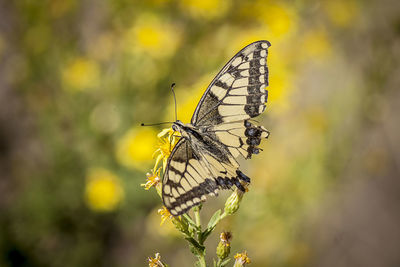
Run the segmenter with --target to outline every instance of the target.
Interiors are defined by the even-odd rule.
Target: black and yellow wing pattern
[[[270,45],[269,41],[257,41],[247,46],[240,51],[227,63],[210,84],[200,100],[189,124],[184,124],[179,121],[175,122],[173,126],[182,133],[182,137],[172,151],[164,174],[162,191],[164,206],[175,216],[185,213],[192,207],[205,200],[206,195],[217,195],[219,189],[230,189],[233,185],[244,191],[241,181],[249,183],[250,179],[239,170],[239,165],[236,159],[240,156],[247,158],[259,153],[258,146],[263,138],[267,138],[269,133],[264,127],[255,125],[250,120],[264,112],[268,96],[268,77],[267,56]]]

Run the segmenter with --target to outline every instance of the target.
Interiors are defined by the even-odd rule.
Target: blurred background
[[[154,189],[146,191],[141,186],[154,163],[152,156],[157,147],[156,134],[163,128],[139,126],[141,122],[174,121],[173,101],[169,84],[176,82],[179,119],[188,122],[200,97],[211,80],[228,60],[241,48],[253,41],[265,39],[271,42],[268,64],[270,68],[269,100],[266,112],[258,119],[272,134],[262,145],[264,152],[241,164],[243,171],[252,178],[252,185],[237,214],[223,221],[207,242],[209,262],[213,256],[221,230],[233,231],[232,253],[247,251],[254,266],[400,266],[400,145],[399,131],[400,97],[400,2],[396,0],[277,1],[169,0],[132,1],[126,0],[99,1],[91,0],[0,1],[0,266],[147,266],[146,258],[160,252],[163,261],[173,266],[191,266],[194,261],[186,243],[168,222],[160,226],[160,217],[156,212],[162,205]],[[204,208],[204,219],[224,204],[225,195],[207,202]]]

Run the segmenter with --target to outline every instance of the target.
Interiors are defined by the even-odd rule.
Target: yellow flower
[[[251,262],[249,257],[248,256],[247,252],[243,252],[245,253],[238,253],[234,256],[235,260],[234,267],[244,266],[246,264],[250,264]]]
[[[64,86],[67,90],[76,91],[84,90],[90,88],[97,86],[99,79],[99,68],[95,61],[85,58],[76,58],[69,63],[62,72],[62,79]]]
[[[141,169],[149,168],[147,164],[151,162],[153,152],[156,145],[155,131],[151,129],[142,127],[140,128],[132,128],[118,141],[116,149],[117,158],[119,162],[123,165],[127,167]]]
[[[173,219],[173,217],[166,207],[164,206],[163,208],[158,210],[158,212],[161,216],[161,221],[160,225],[161,225],[166,221],[170,219]]]
[[[88,205],[92,210],[106,212],[115,210],[118,206],[122,200],[124,196],[124,192],[118,177],[109,171],[103,168],[94,168],[89,171],[87,178],[85,194],[86,201]]]
[[[179,44],[181,38],[180,29],[167,21],[163,21],[157,16],[150,14],[144,14],[138,17],[131,29],[126,33],[125,40],[126,49],[134,54],[141,54],[145,53],[154,58],[167,58],[174,54]]]
[[[271,34],[270,35],[273,39],[282,37],[290,33],[295,31],[297,23],[297,18],[294,11],[288,6],[281,4],[266,4],[261,14],[261,20],[267,25],[269,30]]]
[[[150,188],[154,186],[154,187],[158,185],[160,181],[160,176],[161,168],[159,168],[156,172],[148,173],[146,174],[147,178],[147,180],[145,184],[141,184],[141,186],[145,187],[145,190],[149,190]]]
[[[250,1],[240,6],[239,14],[243,17],[250,19],[255,19],[260,22],[265,33],[255,40],[263,39],[267,38],[271,43],[276,44],[276,39],[280,39],[288,36],[296,31],[298,23],[298,17],[295,10],[292,7],[281,2],[279,4],[271,1],[260,0],[256,1]],[[247,31],[252,29],[246,29]]]
[[[154,152],[153,156],[156,156],[156,161],[155,165],[153,169],[153,172],[158,169],[158,165],[162,160],[163,166],[163,171],[165,171],[166,165],[169,157],[174,147],[179,140],[180,133],[175,131],[170,128],[166,128],[161,131],[157,136],[159,138],[159,142],[158,149]]]
[[[200,0],[202,1],[194,0],[181,0],[181,7],[185,12],[189,12],[189,14],[196,18],[211,19],[224,16],[231,5],[231,1],[219,0]]]
[[[166,266],[161,262],[161,257],[159,253],[157,253],[156,252],[155,257],[156,258],[148,257],[149,267],[162,267]]]

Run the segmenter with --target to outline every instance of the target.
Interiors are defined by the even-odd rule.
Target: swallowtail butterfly
[[[162,196],[165,207],[175,216],[183,214],[206,199],[206,195],[217,195],[220,189],[229,189],[235,186],[240,190],[245,191],[241,181],[249,183],[251,179],[239,170],[239,165],[236,159],[241,156],[247,159],[260,152],[258,146],[263,138],[268,138],[269,132],[262,126],[255,125],[249,120],[259,115],[265,110],[268,94],[268,77],[267,56],[270,45],[269,41],[258,41],[248,45],[238,52],[222,69],[212,81],[198,103],[190,123],[185,124],[178,120],[172,125],[173,130],[181,132],[182,137],[171,152],[162,181]]]

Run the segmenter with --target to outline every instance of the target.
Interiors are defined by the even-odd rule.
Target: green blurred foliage
[[[252,160],[242,163],[245,173],[252,177],[252,185],[237,215],[223,222],[220,230],[227,229],[233,231],[232,252],[247,250],[254,266],[310,266],[317,255],[312,237],[313,227],[327,212],[322,204],[328,196],[335,196],[348,178],[366,179],[357,173],[349,177],[350,162],[359,156],[369,175],[386,173],[394,156],[381,146],[355,155],[354,151],[362,151],[362,143],[369,127],[379,120],[394,89],[398,53],[395,43],[399,35],[400,17],[391,7],[397,1],[277,1],[167,0],[133,1],[122,0],[104,1],[83,0],[43,1],[20,0],[3,2],[0,7],[0,152],[0,266],[143,266],[148,256],[160,251],[163,259],[172,266],[186,266],[194,260],[172,226],[159,226],[160,219],[156,212],[161,204],[156,194],[140,187],[154,163],[152,157],[157,145],[156,133],[162,129],[139,128],[141,122],[172,121],[174,114],[170,83],[177,82],[178,117],[187,123],[207,85],[226,61],[245,45],[264,38],[272,43],[268,64],[270,68],[269,106],[259,122],[272,132],[270,139],[263,144],[263,152]],[[205,214],[223,206],[224,195],[205,204]],[[389,124],[395,117],[389,116]]]

